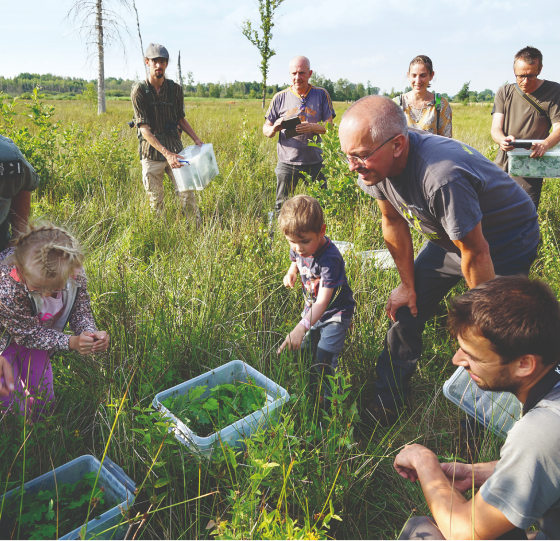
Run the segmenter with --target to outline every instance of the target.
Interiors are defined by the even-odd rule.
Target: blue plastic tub
[[[289,399],[289,395],[285,389],[281,387],[252,367],[240,360],[229,361],[224,365],[165,391],[157,394],[153,401],[153,407],[173,422],[170,429],[179,441],[188,447],[195,455],[206,458],[210,457],[214,447],[226,442],[232,448],[241,447],[243,439],[248,437],[259,428],[265,428],[269,422],[274,421],[282,407]],[[224,428],[220,431],[205,437],[199,437],[182,422],[161,404],[170,396],[187,394],[190,389],[197,386],[206,385],[207,389],[202,398],[209,395],[211,389],[220,384],[227,383],[231,384],[237,381],[246,381],[249,376],[254,380],[257,385],[265,390],[267,394],[267,404],[260,410],[251,414]]]
[[[480,390],[469,374],[463,367],[459,367],[450,379],[445,382],[443,388],[444,395],[463,410],[476,419],[483,425],[500,437],[505,439],[509,431],[517,420],[521,419],[522,405],[513,394],[506,392],[492,392]]]
[[[105,501],[114,507],[88,522],[87,539],[123,539],[129,526],[126,522],[115,531],[113,527],[119,524],[123,519],[121,509],[126,510],[131,506],[135,497],[134,493],[136,488],[134,482],[126,475],[122,469],[106,457],[97,484],[105,488]],[[55,475],[57,484],[66,483],[76,483],[87,473],[99,471],[100,463],[96,458],[90,455],[84,455],[69,462],[25,484],[24,489],[26,493],[36,493],[42,490],[55,490]],[[58,538],[61,539],[79,539],[80,527]],[[9,498],[20,489],[16,488],[6,493],[4,497]]]

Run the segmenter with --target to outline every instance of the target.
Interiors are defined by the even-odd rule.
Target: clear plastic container
[[[396,267],[393,259],[388,249],[371,250],[359,252],[354,252],[354,246],[352,242],[332,240],[332,242],[339,250],[342,256],[353,251],[358,257],[360,257],[364,263],[367,263],[381,270],[389,270]]]
[[[276,419],[284,404],[288,401],[290,396],[285,389],[281,387],[252,367],[240,360],[229,361],[224,365],[165,391],[157,394],[153,401],[154,408],[173,421],[169,431],[174,433],[177,439],[186,446],[198,457],[209,458],[214,447],[226,442],[231,448],[241,447],[243,439],[248,437],[259,428],[263,428]],[[202,398],[209,395],[211,389],[220,384],[241,381],[246,382],[249,375],[258,386],[267,392],[267,404],[260,410],[245,417],[215,433],[205,437],[198,436],[180,420],[164,407],[162,402],[171,396],[179,394],[184,396],[192,388],[203,385],[208,386]]]
[[[516,149],[507,152],[508,158],[508,171],[510,175],[538,178],[560,178],[560,145],[557,145],[538,158],[529,158],[533,150],[520,149]]]
[[[121,508],[126,511],[132,504],[135,497],[134,493],[136,488],[135,483],[126,475],[122,469],[106,457],[98,481],[98,486],[105,488],[105,500],[112,508],[96,518],[89,520],[87,530],[87,539],[124,539],[128,528],[128,523],[126,522],[116,530],[110,528],[119,524],[123,519]],[[55,478],[56,484],[69,483],[76,483],[87,473],[99,471],[100,463],[96,458],[90,455],[83,455],[39,477],[24,484],[24,492],[32,494],[44,490],[55,490]],[[79,539],[81,526],[65,534],[59,539]],[[6,493],[3,497],[10,498],[20,489],[16,488]],[[106,532],[99,537],[94,534],[100,534]]]
[[[210,182],[215,177],[219,174],[219,171],[212,144],[203,144],[201,148],[197,145],[192,145],[185,148],[178,154],[185,159],[180,160],[183,164],[181,168],[172,169],[173,174],[180,191],[197,190],[203,190]]]
[[[443,384],[443,393],[448,399],[497,435],[505,439],[509,431],[517,421],[521,418],[523,406],[513,394],[506,392],[492,392],[480,390],[469,374],[463,367],[459,367],[450,379]]]

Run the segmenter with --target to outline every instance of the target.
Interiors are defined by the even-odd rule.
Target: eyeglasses
[[[61,293],[65,291],[68,291],[68,286],[65,287],[60,289],[30,289],[25,282],[23,284],[25,288],[28,292],[33,293],[39,294],[43,296],[49,296],[53,294],[54,293]]]
[[[370,154],[364,158],[355,156],[348,156],[340,151],[338,152],[339,158],[347,164],[353,163],[358,164],[365,165],[365,162],[382,147],[387,143],[399,135],[396,135],[391,137],[384,142]]]
[[[525,80],[530,81],[531,81],[535,80],[538,76],[538,74],[520,75],[515,74],[516,79],[519,81]]]

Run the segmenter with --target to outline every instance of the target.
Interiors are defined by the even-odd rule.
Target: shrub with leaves
[[[205,437],[241,419],[250,414],[263,408],[266,403],[266,392],[261,388],[249,377],[247,382],[237,381],[233,384],[222,384],[212,388],[208,397],[202,398],[208,386],[198,386],[193,388],[185,395],[179,395],[173,396],[164,401],[163,405],[172,413],[193,430],[197,435]]]

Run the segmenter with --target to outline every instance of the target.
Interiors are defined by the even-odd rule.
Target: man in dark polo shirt
[[[313,180],[326,181],[321,171],[322,165],[322,152],[319,148],[308,146],[308,142],[316,135],[319,142],[321,134],[326,133],[325,122],[331,122],[336,115],[330,96],[325,89],[313,86],[308,82],[312,74],[309,59],[303,56],[297,56],[290,61],[289,70],[292,85],[274,96],[266,113],[263,134],[271,139],[279,132],[277,149],[278,163],[275,171],[277,176],[276,212],[279,213],[283,203],[295,189],[299,179],[304,179],[303,173],[309,174]],[[289,138],[281,127],[282,121],[299,115],[301,122],[295,129],[298,134]]]
[[[177,195],[181,200],[184,214],[195,216],[198,226],[201,222],[194,190],[180,191],[170,169],[182,167],[178,153],[183,149],[179,129],[186,132],[198,146],[202,146],[202,142],[185,118],[183,91],[182,86],[165,77],[165,71],[168,65],[169,55],[166,48],[157,44],[151,44],[147,47],[145,62],[149,69],[148,79],[134,86],[131,95],[137,129],[140,142],[140,153],[142,165],[142,174],[144,186],[148,194],[152,209],[161,214],[163,210],[164,191],[163,186],[163,174],[166,173],[172,181]]]
[[[6,248],[10,239],[10,226],[13,237],[26,232],[30,212],[31,192],[39,186],[40,178],[18,148],[11,139],[0,135],[0,252]]]
[[[401,278],[401,283],[389,296],[386,311],[391,320],[384,347],[377,361],[376,397],[368,411],[382,424],[393,425],[411,392],[410,382],[422,352],[422,335],[426,321],[434,316],[440,302],[450,290],[463,279],[470,289],[499,275],[527,274],[536,256],[539,230],[535,207],[526,193],[504,172],[473,148],[459,141],[408,128],[406,118],[400,107],[387,97],[369,96],[356,102],[344,113],[339,130],[341,146],[351,170],[359,172],[358,183],[362,190],[376,199],[381,211],[383,235]],[[427,240],[415,259],[410,228],[417,229]]]
[[[496,95],[492,112],[493,117],[491,131],[491,136],[500,146],[495,163],[506,172],[508,171],[508,161],[507,152],[515,148],[508,143],[517,139],[532,139],[543,140],[542,143],[533,144],[531,158],[543,156],[545,152],[560,142],[560,84],[538,78],[543,66],[541,52],[533,47],[525,47],[515,55],[513,68],[516,82],[500,87]],[[514,180],[528,193],[538,210],[543,182],[543,178],[536,178],[513,176]]]

